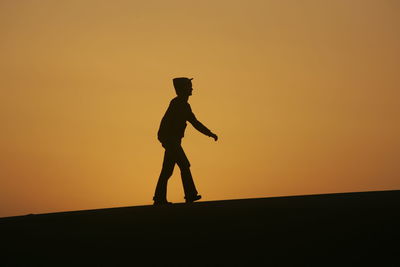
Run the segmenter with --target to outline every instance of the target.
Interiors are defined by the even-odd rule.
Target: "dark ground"
[[[385,191],[299,196],[205,202],[158,207],[150,206],[142,206],[45,214],[0,218],[0,266],[400,266],[400,191]]]

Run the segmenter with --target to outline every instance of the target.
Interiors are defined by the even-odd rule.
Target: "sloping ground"
[[[1,257],[0,266],[198,266],[363,266],[372,264],[376,266],[400,266],[400,190],[301,196],[204,202],[157,207],[144,206],[82,211],[0,218]]]

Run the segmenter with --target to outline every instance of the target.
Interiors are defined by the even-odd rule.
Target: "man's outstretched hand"
[[[210,137],[211,135],[212,139],[213,137],[216,142],[218,140],[218,136],[216,134],[212,133],[211,133]]]

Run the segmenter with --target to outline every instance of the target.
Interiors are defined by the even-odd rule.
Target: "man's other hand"
[[[211,133],[210,137],[211,135],[212,139],[213,137],[216,142],[218,140],[218,136],[216,134],[212,133]]]

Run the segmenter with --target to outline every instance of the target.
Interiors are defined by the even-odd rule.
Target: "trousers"
[[[176,163],[180,169],[182,182],[186,199],[197,195],[197,191],[194,183],[190,169],[190,163],[179,141],[174,143],[162,144],[165,149],[163,163],[161,172],[157,184],[153,200],[158,201],[162,201],[166,200],[167,192],[167,184],[170,177],[172,176],[175,165]]]

